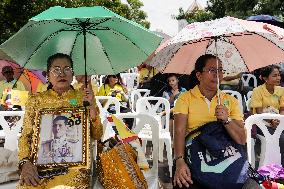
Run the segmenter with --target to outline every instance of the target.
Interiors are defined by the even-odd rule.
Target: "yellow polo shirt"
[[[195,88],[181,94],[176,103],[174,109],[174,115],[179,113],[188,115],[188,125],[187,132],[190,132],[195,129],[205,124],[213,121],[217,121],[217,119],[214,114],[215,114],[215,109],[218,103],[218,99],[217,95],[212,98],[211,102],[204,97],[199,90],[198,86],[193,87]],[[243,120],[243,115],[239,107],[238,102],[236,98],[226,93],[220,92],[221,104],[227,107],[229,111],[229,118],[236,120]]]
[[[263,84],[254,89],[251,97],[250,106],[253,110],[253,113],[256,113],[256,108],[266,108],[270,106],[274,107],[275,109],[280,110],[280,107],[284,107],[284,88],[279,86],[275,86],[274,88],[274,92],[273,94],[269,93],[267,89],[265,84]]]
[[[100,88],[98,94],[97,92],[97,96],[111,96],[112,90],[119,90],[123,91],[123,87],[121,85],[117,84],[112,88],[109,88],[111,87],[107,84],[103,84]],[[118,94],[117,92],[116,97],[120,102],[123,101],[124,101],[122,96],[119,92]]]

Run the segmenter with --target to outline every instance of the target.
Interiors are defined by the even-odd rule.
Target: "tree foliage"
[[[284,0],[237,0],[231,1],[233,0],[208,0],[207,8],[204,10],[200,10],[194,11],[190,13],[187,12],[182,9],[179,10],[179,15],[174,18],[179,19],[186,19],[190,23],[194,22],[203,21],[219,18],[226,16],[231,16],[243,19],[245,19],[250,16],[254,15],[265,14],[276,16],[283,19],[284,13]]]
[[[0,26],[0,42],[2,43],[10,37],[20,29],[32,17],[53,6],[71,7],[92,6],[103,6],[124,17],[131,20],[136,22],[148,28],[150,27],[150,23],[146,20],[147,16],[146,13],[139,9],[143,6],[143,3],[138,0],[127,0],[127,4],[122,3],[120,0],[0,0]]]

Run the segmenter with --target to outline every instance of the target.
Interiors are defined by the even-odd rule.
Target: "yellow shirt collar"
[[[199,89],[198,85],[196,85],[191,91],[192,95],[193,95],[198,98],[205,98],[204,94],[203,96]],[[224,92],[223,94],[219,88],[220,96],[220,98],[222,98],[224,94]],[[216,95],[211,99],[217,98],[217,92]]]

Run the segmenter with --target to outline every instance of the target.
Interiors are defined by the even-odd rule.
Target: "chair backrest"
[[[12,151],[17,150],[18,146],[17,140],[18,138],[19,133],[21,130],[23,124],[24,112],[25,111],[0,111],[0,122],[2,127],[5,134],[5,139],[4,148],[8,149]]]
[[[131,91],[131,96],[130,100],[131,106],[132,111],[135,112],[136,110],[136,104],[137,100],[141,98],[142,97],[148,97],[150,94],[150,90],[148,89],[138,89]]]
[[[125,84],[128,90],[129,91],[133,91],[131,90],[137,89],[138,85],[138,81],[139,75],[138,73],[121,73],[120,75],[124,84]]]
[[[262,143],[261,145],[265,145],[265,151],[261,153],[259,165],[259,167],[264,165],[273,164],[277,164],[281,165],[281,156],[279,144],[279,139],[281,134],[284,129],[284,115],[274,114],[265,113],[261,114],[255,114],[248,117],[245,121],[245,127],[247,131],[247,141],[248,159],[250,163],[254,154],[254,149],[251,144],[251,130],[253,125],[257,125],[261,130],[264,134],[265,142],[264,144]],[[265,124],[264,119],[276,119],[280,120],[280,124],[277,127],[273,135],[270,134]]]
[[[231,90],[223,90],[221,91],[235,97],[238,101],[240,103],[238,103],[242,112],[244,111],[243,104],[243,100],[242,96],[239,92]]]
[[[153,157],[153,165],[149,171],[158,176],[158,164],[159,144],[159,125],[156,119],[152,115],[141,113],[122,113],[118,114],[115,114],[117,117],[121,119],[126,118],[134,118],[136,123],[136,127],[131,130],[135,131],[133,132],[137,134],[144,128],[145,125],[150,125],[150,126],[152,133],[152,139],[153,149],[152,153]]]
[[[138,68],[136,67],[134,67],[127,70],[129,71],[127,72],[132,73],[138,73]]]
[[[106,115],[108,111],[108,109],[110,105],[114,105],[114,110],[115,108],[116,113],[120,113],[120,103],[117,98],[110,96],[95,96],[96,102],[98,107],[100,111],[100,115],[102,122],[103,122],[106,117]]]
[[[250,104],[252,93],[254,91],[249,91],[245,97],[245,100],[247,111],[250,111]]]
[[[160,97],[143,97],[139,99],[138,99],[136,103],[136,112],[141,113],[148,113],[152,115],[159,115],[157,114],[165,110],[166,114],[166,115],[162,117],[162,126],[161,131],[169,131],[170,110],[170,104],[168,100],[164,98]]]
[[[100,75],[99,80],[99,86],[101,87],[104,83],[104,82],[106,75]]]
[[[252,74],[243,74],[241,78],[242,81],[244,86],[249,86],[249,83],[252,78],[253,80],[253,87],[257,87],[257,81],[256,77]]]

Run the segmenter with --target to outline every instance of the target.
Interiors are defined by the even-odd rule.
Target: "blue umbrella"
[[[274,25],[279,27],[284,28],[284,22],[280,21],[282,20],[277,17],[269,15],[253,15],[255,16],[251,16],[246,19],[252,21],[262,22]]]

